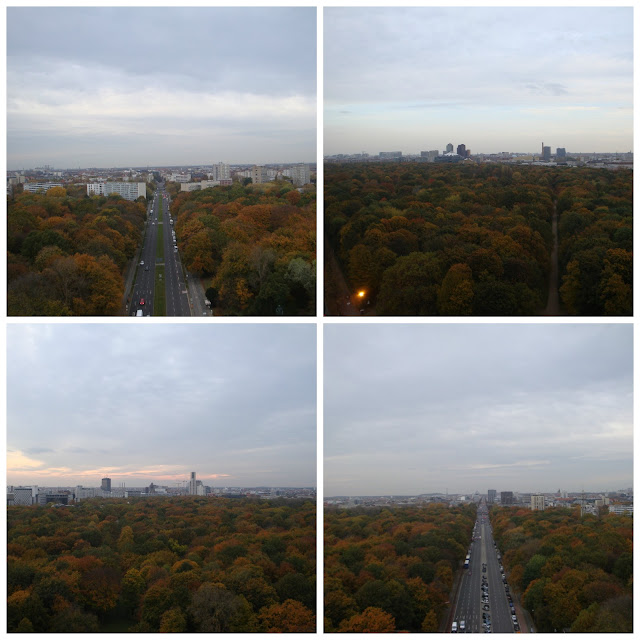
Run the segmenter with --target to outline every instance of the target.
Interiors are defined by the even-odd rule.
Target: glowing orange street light
[[[359,291],[357,295],[359,296],[357,297],[363,298],[365,294],[365,292],[366,291],[362,290],[360,291]]]

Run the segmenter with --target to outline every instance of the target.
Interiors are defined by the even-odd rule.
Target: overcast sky
[[[615,490],[632,486],[633,425],[632,326],[628,324],[535,324],[428,324],[414,325],[392,324],[343,325],[329,324],[324,329],[324,488],[325,496],[407,494],[442,492],[458,493],[496,491]]]
[[[7,9],[7,53],[8,169],[48,165],[61,168],[190,164],[294,162],[313,161],[316,157],[316,7],[294,8],[52,8],[35,7]]]
[[[417,153],[463,143],[473,152],[540,152],[542,141],[553,150],[560,146],[570,151],[632,151],[633,142],[633,11],[631,7],[603,8],[468,8],[325,8],[324,21],[324,154],[390,151]]]
[[[140,326],[125,324],[8,324],[7,346],[7,476],[8,484],[38,484],[44,486],[99,486],[101,477],[112,477],[112,485],[145,486],[152,482],[174,486],[196,470],[198,479],[211,486],[316,486],[316,325],[234,324],[197,325],[147,324]]]

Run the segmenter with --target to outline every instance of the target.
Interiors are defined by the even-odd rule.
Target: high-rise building
[[[212,168],[212,180],[216,181],[227,180],[231,180],[230,165],[220,162],[213,165]]]
[[[533,511],[538,510],[542,510],[541,511],[545,509],[545,499],[544,495],[531,495],[531,510]]]
[[[311,182],[310,177],[310,168],[308,164],[301,163],[294,166],[290,169],[293,183],[296,186],[302,186]]]
[[[551,159],[551,148],[548,146],[544,146],[543,144],[542,151],[542,160],[548,163]]]
[[[556,151],[556,159],[558,160],[562,160],[566,159],[566,149],[564,148],[557,148]]]
[[[488,492],[488,497],[487,501],[490,505],[491,504],[495,503],[496,495],[497,493],[495,489],[489,489]]]
[[[464,158],[467,154],[466,153],[466,145],[464,144],[459,144],[456,151],[458,155]]]
[[[103,478],[101,482],[101,487],[102,491],[109,492],[111,492],[111,479],[107,477],[108,478]]]
[[[501,497],[501,504],[506,505],[510,505],[514,504],[513,499],[513,492],[509,491],[504,491],[500,493]]]
[[[454,148],[452,143],[448,143],[446,147],[446,153],[452,153]]]
[[[196,472],[191,472],[189,486],[189,495],[197,495],[197,487]]]
[[[388,159],[401,158],[402,156],[402,151],[394,151],[390,152],[379,152],[379,158],[383,159]]]
[[[259,184],[263,183],[263,166],[254,165],[251,170],[251,178],[253,184]]]
[[[31,506],[34,502],[34,493],[32,487],[16,487],[13,492],[14,496],[14,504],[18,505]]]

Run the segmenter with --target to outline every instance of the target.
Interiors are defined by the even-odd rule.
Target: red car
[[[144,298],[141,298],[140,301],[139,305],[140,304],[142,307],[145,303],[145,302]]]

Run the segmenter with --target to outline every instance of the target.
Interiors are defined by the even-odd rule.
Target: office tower
[[[446,153],[452,153],[453,151],[453,145],[452,143],[448,143],[446,147]]]
[[[212,166],[212,180],[216,181],[229,180],[231,179],[230,166],[227,164],[220,162]]]
[[[464,158],[467,154],[466,153],[466,145],[464,144],[459,144],[456,151],[458,155]]]
[[[101,482],[101,487],[102,491],[109,492],[111,492],[111,479],[109,478],[103,478]]]
[[[495,489],[489,489],[488,492],[488,498],[487,503],[491,504],[495,503],[496,496],[496,492],[497,493]]]
[[[551,160],[551,148],[548,146],[543,146],[543,161],[548,162]]]
[[[189,494],[192,495],[197,495],[197,487],[196,472],[191,472],[189,487]]]
[[[506,505],[511,505],[514,503],[513,500],[513,492],[509,491],[504,491],[500,493],[501,497],[501,504]]]
[[[556,151],[556,158],[558,161],[567,159],[566,158],[566,149],[564,148],[557,148]]]

